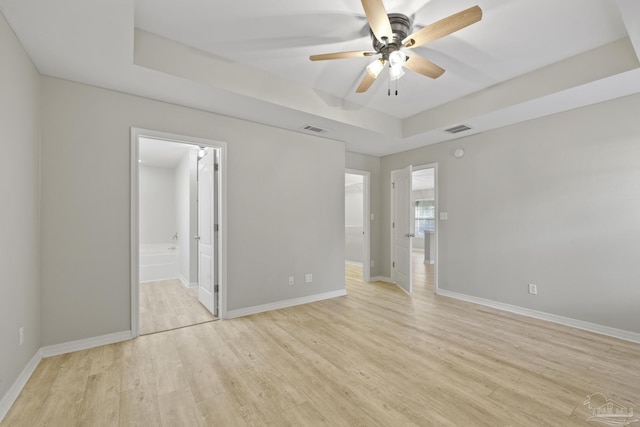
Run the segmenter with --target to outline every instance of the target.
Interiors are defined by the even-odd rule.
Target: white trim
[[[38,349],[12,385],[2,398],[0,401],[0,422],[2,421],[9,411],[40,362],[43,356],[41,349]]]
[[[371,277],[369,282],[373,282],[380,281],[390,283],[394,283],[390,277],[382,276],[373,276],[375,277]]]
[[[132,335],[137,338],[139,332],[139,285],[140,281],[139,266],[139,237],[138,233],[139,207],[138,193],[139,183],[139,167],[137,159],[139,158],[138,129],[131,127],[130,134],[131,132],[130,175],[131,188],[130,193],[130,254],[131,258],[130,273],[131,302],[130,315],[130,320]]]
[[[124,341],[129,340],[133,338],[132,331],[124,331],[65,343],[63,343],[39,348],[10,388],[0,400],[0,422],[2,421],[13,405],[40,362],[44,358],[92,348]]]
[[[271,303],[233,310],[227,312],[227,319],[230,319],[254,314],[305,304],[348,295],[345,289],[335,291],[327,292],[319,294],[302,297]]]
[[[121,332],[113,333],[90,338],[42,347],[40,350],[43,358],[50,357],[77,351],[89,349],[101,346],[129,340],[133,338],[132,331],[123,331]]]
[[[509,312],[521,315],[551,322],[616,338],[636,343],[640,343],[640,334],[633,332],[605,326],[549,313],[535,310],[477,297],[442,289],[439,289],[437,293],[439,295],[453,298]]]
[[[185,288],[190,288],[189,283],[186,279],[185,277],[180,274],[179,273],[177,278]]]
[[[363,282],[370,282],[371,258],[371,252],[370,248],[371,242],[371,211],[370,202],[371,198],[370,191],[371,187],[370,180],[370,172],[368,171],[347,168],[344,173],[359,175],[363,177],[363,201],[364,205],[363,210],[364,242],[363,266]],[[369,266],[366,269],[365,266]]]
[[[393,284],[399,289],[409,296],[411,297],[412,295],[412,293],[411,293],[398,284],[394,282],[391,284]]]
[[[132,127],[131,132],[131,211],[131,219],[130,223],[131,237],[131,328],[132,336],[136,338],[139,334],[139,238],[138,234],[139,210],[138,202],[139,184],[138,141],[140,137],[210,147],[219,150],[219,171],[220,175],[219,186],[219,193],[220,201],[218,208],[219,235],[217,252],[219,257],[218,267],[219,301],[219,319],[227,319],[227,283],[226,279],[227,229],[227,146],[226,142],[162,132]]]
[[[179,273],[178,278],[185,288],[196,288],[198,287],[198,283],[197,282],[193,283],[190,283],[185,277],[180,274]]]
[[[142,280],[138,283],[149,283],[163,281],[173,280],[177,280],[181,281],[179,277],[175,277],[175,276],[173,277],[159,278],[151,280]]]

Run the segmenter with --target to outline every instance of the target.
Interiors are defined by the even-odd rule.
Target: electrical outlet
[[[537,285],[533,284],[528,284],[528,290],[529,294],[536,295],[537,295]]]
[[[20,327],[19,330],[19,344],[20,346],[23,345],[24,341],[24,327]]]
[[[289,276],[289,282],[288,280],[289,285],[293,286],[294,284],[294,276]]]
[[[312,283],[312,274],[306,274],[305,277],[305,283]]]

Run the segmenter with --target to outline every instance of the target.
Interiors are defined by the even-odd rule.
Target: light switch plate
[[[439,217],[440,220],[448,220],[448,212],[440,212]]]

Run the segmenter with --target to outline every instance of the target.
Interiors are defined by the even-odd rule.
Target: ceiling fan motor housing
[[[392,52],[399,50],[402,46],[402,42],[411,32],[412,24],[412,20],[405,15],[396,13],[388,14],[388,16],[392,30],[393,36],[386,42],[378,40],[370,29],[370,33],[374,50],[383,55],[383,59],[388,60],[388,55]]]

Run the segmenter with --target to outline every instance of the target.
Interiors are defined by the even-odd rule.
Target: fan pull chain
[[[392,95],[391,94],[391,76],[389,76],[388,83],[388,96]],[[395,96],[398,96],[398,80],[400,79],[396,79],[395,82]]]

